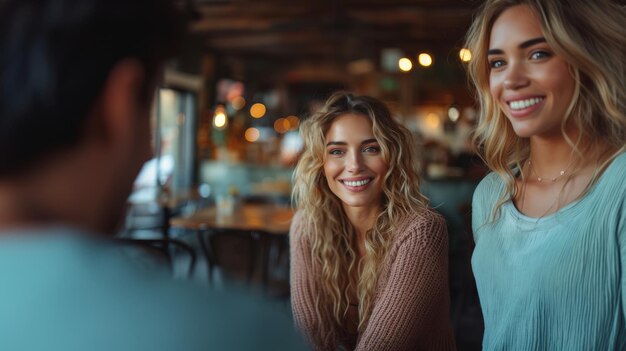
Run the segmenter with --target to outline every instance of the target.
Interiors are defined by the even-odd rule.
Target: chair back
[[[138,252],[144,254],[142,257],[146,257],[155,263],[165,265],[173,273],[176,259],[181,252],[187,256],[188,266],[186,273],[187,278],[191,278],[194,274],[197,256],[195,250],[187,244],[179,240],[167,238],[161,239],[146,239],[124,238],[113,238],[112,243],[119,246],[139,250]]]
[[[149,233],[153,233],[152,237],[156,237],[169,238],[169,221],[172,216],[172,210],[167,206],[162,206],[156,203],[141,203],[137,204],[131,204],[127,213],[124,229],[124,236],[133,237],[137,232]]]
[[[209,268],[211,271],[210,277],[214,277],[213,271],[218,267],[223,277],[228,281],[244,283],[250,287],[259,269],[262,251],[261,233],[249,231],[223,230],[218,230],[208,233]]]

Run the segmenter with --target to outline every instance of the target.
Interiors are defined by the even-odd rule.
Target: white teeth
[[[542,98],[533,98],[529,99],[515,101],[511,101],[509,104],[512,110],[519,110],[527,108],[532,106],[542,101],[544,99]]]
[[[362,186],[370,182],[372,180],[370,179],[364,179],[366,180],[354,181],[343,181],[346,185],[355,187],[360,186]]]

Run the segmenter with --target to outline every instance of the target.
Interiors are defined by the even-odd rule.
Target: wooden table
[[[209,283],[211,279],[211,271],[213,264],[211,260],[213,249],[208,249],[209,245],[204,237],[205,233],[211,236],[211,232],[218,230],[231,230],[248,232],[259,240],[261,268],[261,281],[264,291],[267,287],[269,258],[269,248],[275,243],[286,242],[290,227],[290,223],[294,213],[291,208],[272,205],[244,205],[234,209],[232,215],[219,215],[216,207],[202,209],[189,216],[174,217],[170,221],[171,227],[179,228],[195,232],[208,265]]]
[[[170,225],[174,227],[198,231],[199,230],[222,229],[252,231],[262,231],[270,234],[283,235],[288,234],[291,220],[294,214],[292,208],[273,205],[244,205],[237,208],[235,208],[232,215],[226,216],[222,215],[218,216],[218,212],[216,207],[211,207],[199,210],[190,216],[175,217],[170,220]]]

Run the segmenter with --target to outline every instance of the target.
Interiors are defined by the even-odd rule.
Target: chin
[[[544,130],[533,129],[529,128],[513,128],[516,135],[521,138],[539,137],[546,138],[561,138],[562,134],[560,128]]]
[[[352,199],[347,199],[343,198],[345,199],[340,199],[342,203],[344,206],[355,207],[364,207],[371,206],[374,202],[373,200],[365,199],[358,199],[350,198]]]
[[[368,204],[361,202],[357,202],[353,201],[351,202],[347,202],[343,201],[343,205],[345,206],[358,208],[359,207],[364,207],[368,206]]]
[[[523,138],[528,138],[532,136],[537,135],[538,133],[537,129],[532,126],[527,124],[528,123],[512,123],[511,125],[514,132],[518,137]]]
[[[531,131],[525,130],[524,129],[520,130],[514,128],[514,131],[517,136],[521,138],[530,138],[530,137],[535,135],[536,134]]]

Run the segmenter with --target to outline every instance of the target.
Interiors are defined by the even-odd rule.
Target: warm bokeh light
[[[245,105],[246,104],[246,100],[241,96],[236,96],[231,102],[232,107],[237,110],[241,110]]]
[[[438,128],[440,124],[440,119],[438,114],[432,112],[430,113],[428,113],[425,120],[425,124],[430,128],[432,129],[436,129]]]
[[[274,128],[277,133],[283,134],[287,132],[290,128],[290,124],[288,120],[285,118],[279,118],[275,121],[274,126]]]
[[[248,128],[245,132],[245,139],[249,142],[256,142],[259,138],[260,134],[259,129],[251,127],[253,128]]]
[[[256,103],[252,105],[250,109],[250,115],[255,118],[261,118],[265,115],[266,111],[266,106],[261,103]]]
[[[449,119],[453,122],[455,122],[459,119],[460,115],[460,111],[456,107],[452,106],[454,107],[450,107],[448,111],[448,115]]]
[[[375,71],[375,66],[373,62],[369,59],[361,59],[350,62],[347,66],[347,70],[353,75],[361,75],[369,73]]]
[[[290,129],[293,130],[297,129],[299,125],[300,121],[300,120],[297,116],[293,115],[291,115],[286,118],[289,123]]]
[[[433,61],[432,56],[426,53],[420,53],[418,56],[418,61],[421,66],[428,67],[432,65]]]
[[[462,48],[459,53],[459,55],[460,59],[464,62],[468,62],[471,60],[472,56],[470,49]]]
[[[227,123],[227,119],[224,107],[222,105],[218,105],[215,109],[213,120],[213,123],[216,128],[220,129],[225,127]]]
[[[413,66],[411,60],[407,58],[401,58],[398,62],[399,69],[405,72],[407,72],[411,70]]]

